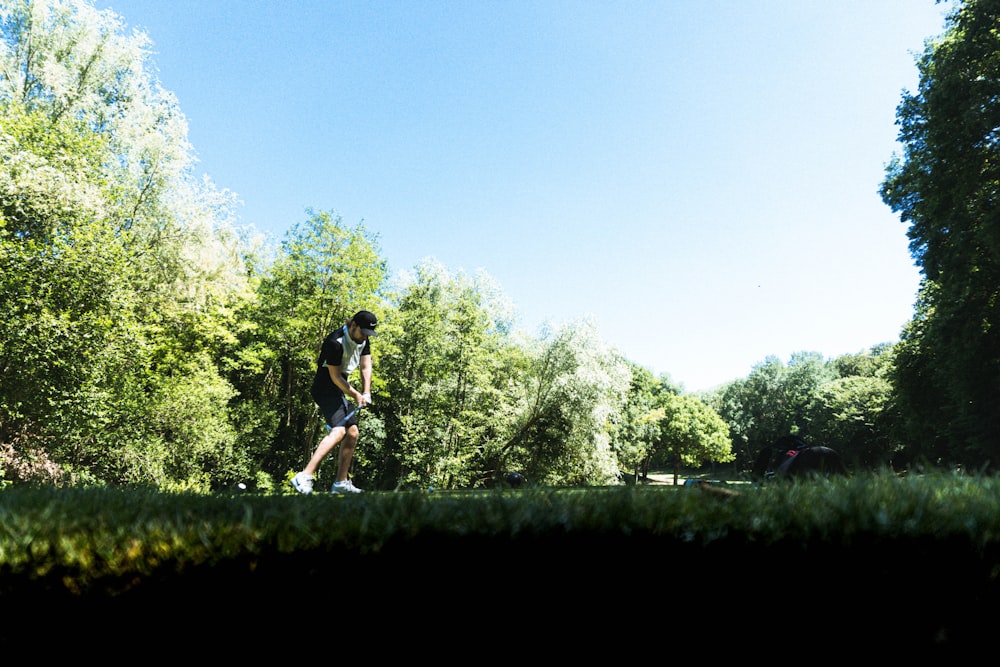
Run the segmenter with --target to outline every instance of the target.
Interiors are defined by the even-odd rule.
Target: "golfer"
[[[322,344],[317,370],[311,389],[311,395],[321,411],[330,430],[320,442],[305,468],[294,476],[291,482],[294,488],[301,493],[308,494],[312,492],[317,468],[334,447],[340,444],[336,477],[330,492],[337,494],[362,493],[361,489],[354,486],[348,476],[359,434],[357,414],[347,401],[349,395],[358,410],[371,404],[372,363],[369,338],[376,335],[377,318],[370,311],[360,310],[341,328],[327,336]],[[350,384],[349,378],[355,369],[359,369],[362,387],[361,392]]]

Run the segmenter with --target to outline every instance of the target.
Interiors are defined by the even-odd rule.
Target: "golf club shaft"
[[[345,417],[332,427],[333,428],[344,426],[361,408],[360,406],[357,406],[351,410]]]

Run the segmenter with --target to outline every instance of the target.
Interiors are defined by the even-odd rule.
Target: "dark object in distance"
[[[517,488],[521,486],[524,482],[524,478],[522,474],[518,472],[511,472],[507,474],[506,479],[507,484],[513,488]]]
[[[809,445],[799,436],[782,436],[770,446],[762,449],[755,462],[753,473],[754,479],[758,481],[770,476],[789,477],[798,477],[811,474],[816,475],[846,474],[847,470],[838,452],[828,447]]]
[[[785,453],[786,458],[778,467],[776,474],[780,476],[797,476],[805,474],[817,474],[821,475],[838,474],[846,474],[846,470],[839,454],[833,449],[823,446],[813,446]]]

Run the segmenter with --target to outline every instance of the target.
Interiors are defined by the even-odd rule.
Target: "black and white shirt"
[[[370,354],[370,339],[366,339],[364,343],[359,344],[352,339],[348,333],[347,325],[327,336],[322,345],[312,389],[313,393],[341,393],[340,389],[333,382],[329,374],[328,366],[339,367],[341,375],[346,379],[359,365],[361,357]]]

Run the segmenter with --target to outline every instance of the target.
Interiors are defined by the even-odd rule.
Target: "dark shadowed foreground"
[[[337,641],[347,634],[352,655],[381,660],[427,659],[437,663],[470,664],[509,654],[563,661],[597,659],[612,648],[635,647],[636,656],[709,654],[725,658],[786,657],[799,650],[816,657],[959,656],[992,644],[998,606],[996,520],[970,504],[970,490],[902,491],[858,495],[857,482],[843,481],[840,486],[797,484],[778,490],[751,488],[725,496],[693,488],[555,490],[454,494],[368,494],[360,498],[232,498],[168,502],[146,499],[147,509],[129,508],[138,523],[115,539],[140,551],[157,539],[164,545],[139,563],[81,584],[86,577],[66,564],[6,567],[0,590],[2,647],[73,646],[79,657],[133,649],[165,658],[197,656],[255,662],[258,656],[299,651],[334,661]],[[71,537],[86,522],[69,518],[62,531],[37,530],[35,549],[42,555],[44,540]],[[198,558],[186,559],[168,548],[174,538],[180,543],[201,542]],[[950,495],[967,520],[954,523],[942,514]]]

